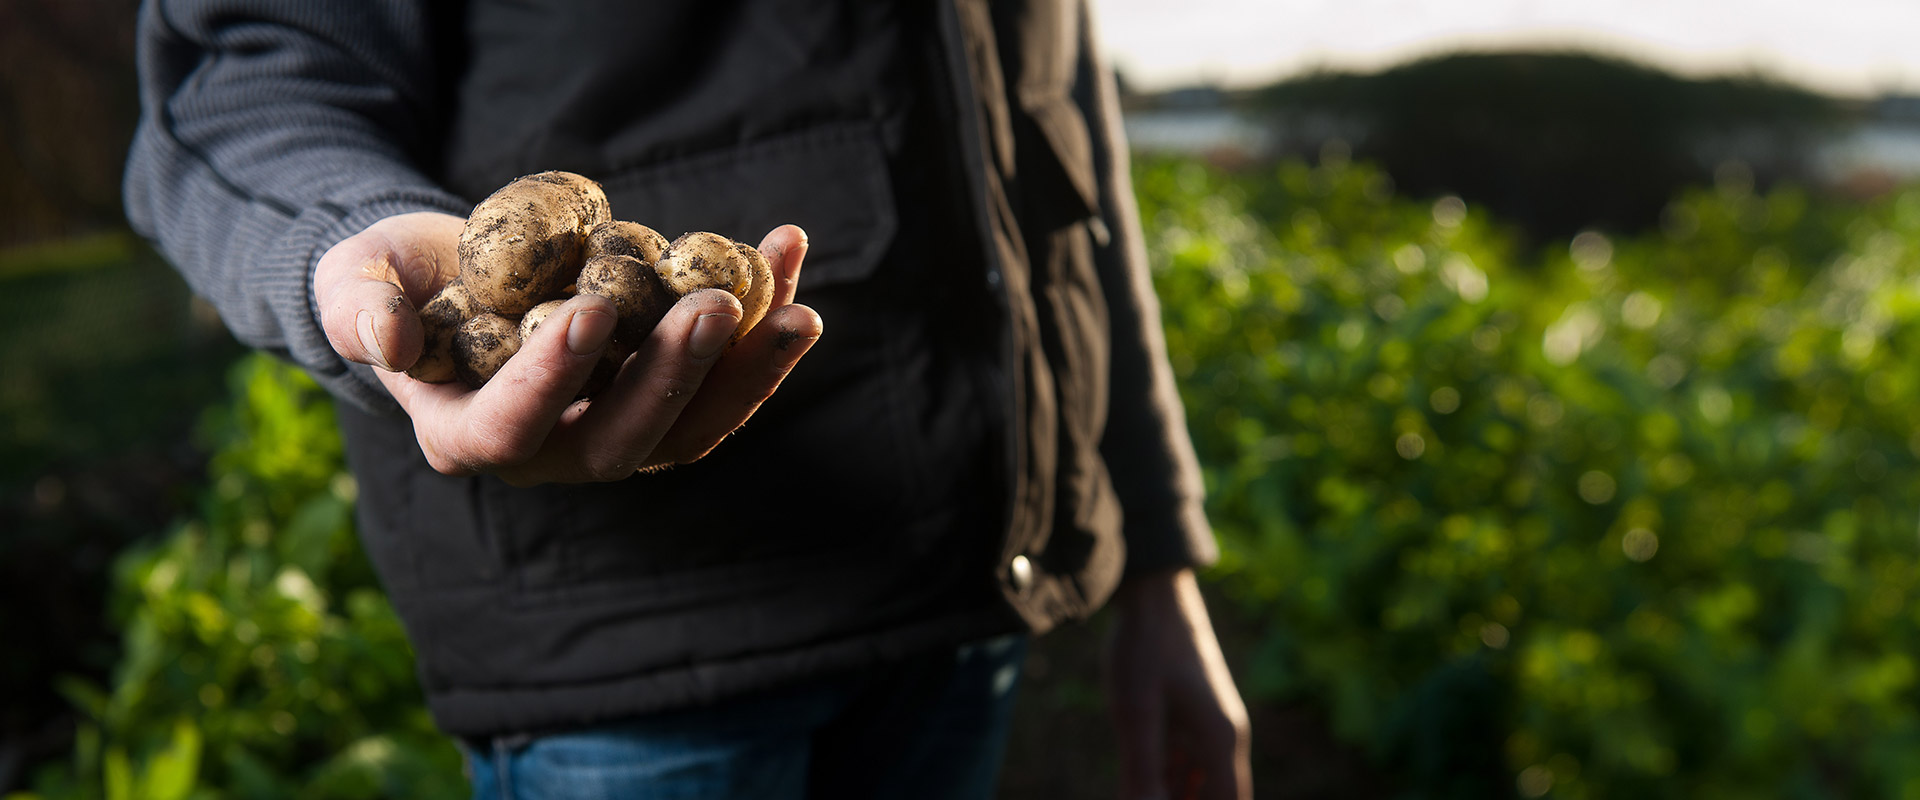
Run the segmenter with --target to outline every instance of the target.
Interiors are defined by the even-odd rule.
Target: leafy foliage
[[[60,674],[83,674],[102,681],[117,655],[117,637],[104,612],[112,558],[134,540],[151,537],[189,509],[207,457],[193,446],[189,432],[204,408],[225,396],[222,376],[243,351],[208,313],[199,313],[186,284],[130,234],[109,233],[0,250],[0,428],[0,640],[10,643],[0,668],[0,741],[31,763],[57,744],[56,734],[73,714],[65,700],[47,689]],[[20,774],[0,755],[0,792]],[[129,402],[129,387],[137,387],[138,402]]]
[[[1312,701],[1329,709],[1336,735],[1362,745],[1410,796],[1889,796],[1919,793],[1915,595],[1920,592],[1919,436],[1920,192],[1856,208],[1733,181],[1674,200],[1658,232],[1617,240],[1591,231],[1540,254],[1523,251],[1515,234],[1453,197],[1422,204],[1396,197],[1380,171],[1343,162],[1234,175],[1183,162],[1150,162],[1137,175],[1168,336],[1225,555],[1211,580],[1259,630],[1259,646],[1239,667],[1254,702]],[[404,636],[356,545],[350,515],[354,495],[325,398],[299,373],[259,356],[237,368],[234,406],[209,413],[204,429],[216,453],[198,517],[120,561],[114,602],[128,649],[109,689],[69,680],[64,692],[94,720],[77,737],[74,765],[43,771],[35,787],[44,798],[432,797],[464,794],[457,757],[423,712]]]
[[[1521,269],[1510,236],[1454,198],[1427,206],[1389,197],[1381,175],[1366,167],[1285,165],[1272,175],[1230,176],[1185,163],[1146,165],[1139,181],[1171,347],[1225,553],[1217,578],[1267,630],[1247,687],[1260,699],[1315,697],[1330,706],[1339,735],[1366,744],[1419,796],[1709,796],[1895,795],[1919,791],[1914,659],[1920,566],[1913,487],[1920,476],[1914,395],[1920,387],[1920,193],[1860,209],[1816,207],[1792,190],[1757,197],[1737,182],[1672,203],[1662,232],[1616,243],[1591,231]]]
[[[43,772],[36,786],[43,797],[169,800],[245,797],[349,798],[465,796],[457,752],[433,727],[422,704],[405,635],[359,550],[352,520],[354,481],[345,471],[331,405],[309,378],[264,356],[254,356],[234,368],[234,406],[211,411],[202,426],[216,452],[198,516],[155,545],[125,553],[118,564],[114,608],[124,627],[125,653],[108,690],[69,680],[62,690],[93,719],[78,735],[73,766]]]

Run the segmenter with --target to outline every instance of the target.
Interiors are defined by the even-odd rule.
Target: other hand
[[[1106,691],[1118,733],[1122,800],[1246,800],[1251,797],[1250,738],[1247,714],[1222,655],[1191,569],[1183,569],[1137,575],[1124,583],[1114,601],[1118,617],[1107,651]]]

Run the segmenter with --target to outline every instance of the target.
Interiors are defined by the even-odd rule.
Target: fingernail
[[[605,345],[613,330],[615,322],[613,315],[597,310],[583,310],[573,314],[567,332],[567,344],[570,351],[577,355],[590,355],[598,351]]]
[[[385,357],[380,347],[375,330],[373,316],[370,311],[363,310],[357,313],[356,322],[357,334],[363,349],[378,366],[390,372],[394,370]]]
[[[697,321],[688,346],[689,355],[698,360],[703,360],[714,356],[725,346],[738,324],[738,320],[730,315],[717,313],[702,314]]]

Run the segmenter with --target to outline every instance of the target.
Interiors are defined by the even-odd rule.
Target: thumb
[[[457,243],[465,220],[445,213],[413,212],[384,218],[331,247],[318,262],[313,273],[314,300],[321,317],[321,325],[334,349],[345,359],[399,372],[413,366],[424,350],[423,329],[416,310],[457,273]]]
[[[420,358],[424,345],[424,331],[416,311],[397,283],[368,277],[369,270],[340,262],[368,262],[388,258],[384,250],[357,252],[365,246],[351,238],[327,252],[315,274],[315,300],[320,310],[321,326],[334,350],[349,361],[376,366],[389,371],[403,371]]]

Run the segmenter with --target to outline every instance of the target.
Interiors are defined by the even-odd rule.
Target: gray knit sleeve
[[[367,367],[347,363],[334,352],[320,327],[310,285],[315,263],[330,246],[384,217],[415,211],[441,211],[464,216],[471,206],[422,175],[418,160],[435,146],[442,112],[434,40],[422,3],[311,2],[295,0],[149,0],[141,9],[138,54],[143,115],[129,157],[124,189],[128,218],[184,276],[195,292],[211,301],[237,339],[299,363],[337,396],[374,412],[397,413],[397,408]]]

